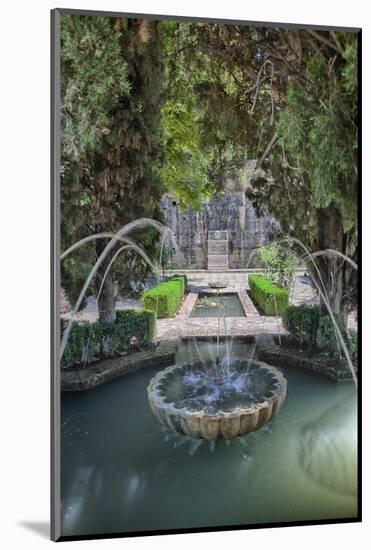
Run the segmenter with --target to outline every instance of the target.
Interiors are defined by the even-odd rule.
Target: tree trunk
[[[105,278],[98,302],[99,322],[104,323],[114,323],[116,318],[115,307],[115,294],[112,274],[112,270],[110,270]],[[97,287],[97,291],[98,293],[102,281],[113,255],[108,254],[98,270]],[[103,251],[107,243],[102,239],[98,239],[96,243],[96,249],[98,258]]]
[[[327,293],[329,306],[334,314],[345,314],[345,309],[344,296],[349,278],[347,275],[348,266],[343,259],[328,255],[319,257],[316,262],[320,272],[323,283]],[[345,236],[342,230],[342,221],[341,214],[337,208],[332,205],[326,208],[318,209],[317,214],[318,238],[318,250],[333,249],[345,253]],[[321,296],[320,307],[322,314],[329,314],[328,309],[322,297]],[[317,274],[314,275],[322,291],[322,284]]]

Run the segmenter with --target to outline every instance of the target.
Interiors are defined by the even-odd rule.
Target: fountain
[[[214,441],[219,438],[230,440],[260,429],[278,413],[286,398],[287,386],[286,380],[279,370],[267,364],[251,359],[241,359],[232,356],[233,333],[227,346],[225,356],[220,358],[220,321],[226,322],[224,305],[224,315],[218,310],[218,329],[216,347],[216,357],[208,360],[203,360],[195,343],[200,360],[169,367],[157,374],[150,382],[147,388],[148,401],[151,409],[162,425],[174,432],[196,439]],[[219,299],[220,291],[228,285],[221,281],[209,284]]]
[[[286,398],[287,384],[281,372],[274,367],[251,358],[232,358],[231,345],[225,357],[220,358],[219,347],[220,333],[219,329],[221,319],[226,326],[225,311],[223,317],[218,310],[218,331],[216,347],[216,357],[205,360],[191,361],[169,367],[157,374],[150,382],[147,389],[149,403],[152,411],[163,425],[174,432],[197,439],[215,440],[221,437],[227,440],[258,430],[278,413]],[[116,233],[102,233],[86,237],[71,247],[63,253],[62,259],[84,244],[98,238],[110,238],[108,244],[92,269],[74,307],[73,314],[61,341],[61,357],[64,350],[72,323],[82,299],[102,260],[119,243],[125,243],[115,253],[103,277],[98,294],[98,298],[106,276],[119,255],[127,250],[134,250],[144,259],[154,272],[159,271],[144,250],[128,236],[134,229],[150,226],[157,229],[162,236],[160,259],[160,266],[166,236],[172,237],[169,229],[152,220],[140,219],[125,226]],[[293,238],[287,238],[277,242],[298,243],[313,263],[313,258],[326,253],[339,255],[335,250],[319,251],[311,255],[301,242]],[[337,325],[328,302],[326,290],[320,277],[321,286],[316,283],[319,294],[323,298],[336,329]],[[221,290],[227,287],[228,283],[222,280],[209,282],[209,288],[213,289],[218,299]],[[356,383],[356,377],[344,342],[339,331],[339,341],[344,350],[351,371]],[[231,340],[233,345],[233,334]]]
[[[186,364],[171,366],[160,372],[151,380],[147,388],[148,398],[151,409],[160,422],[167,428],[182,435],[212,441],[222,437],[228,440],[256,431],[271,420],[279,411],[286,398],[287,385],[285,377],[275,368],[262,362],[252,360],[234,359],[228,369],[219,368],[218,363],[211,361],[196,361],[190,364]]]
[[[205,341],[180,342],[174,364],[166,368],[151,379],[148,369],[140,369],[82,398],[84,414],[78,414],[77,396],[63,391],[61,413],[61,447],[63,459],[61,486],[62,506],[61,519],[65,535],[73,535],[77,532],[73,522],[82,513],[91,532],[108,530],[101,512],[100,500],[110,509],[109,519],[120,529],[132,530],[133,515],[121,514],[124,507],[140,505],[144,511],[140,516],[141,525],[148,530],[159,529],[159,521],[168,522],[174,515],[175,501],[182,519],[191,528],[210,521],[210,509],[214,524],[236,525],[240,522],[255,524],[263,522],[311,521],[315,518],[357,518],[357,479],[356,392],[352,390],[347,401],[346,385],[340,384],[336,388],[321,376],[311,376],[299,369],[283,367],[285,376],[277,369],[254,358],[256,341],[250,348],[250,338],[234,339],[234,324],[219,309],[218,324],[224,324],[224,330]],[[138,226],[132,224],[116,233],[97,234],[79,242],[64,253],[64,257],[81,246],[98,238],[110,239],[112,258],[106,272],[111,269],[118,256],[128,250],[135,250],[156,273],[159,268],[130,237],[130,230]],[[217,300],[227,282],[220,279],[208,284]],[[104,480],[96,506],[91,507],[91,495],[96,489],[96,477]],[[165,492],[159,517],[157,499],[153,497],[157,490]],[[144,405],[146,384],[148,403],[159,422],[156,429],[156,422]],[[271,429],[268,424],[284,405],[285,411]],[[96,265],[82,291],[82,296],[97,270]],[[166,230],[156,225],[162,237],[162,251]],[[134,335],[129,344],[134,351],[138,343]],[[318,282],[322,298],[327,299],[326,290]],[[104,274],[97,292],[99,296],[106,274]],[[287,384],[290,384],[290,398],[286,400]],[[202,506],[189,506],[189,502],[202,502]],[[210,491],[201,492],[206,480]],[[164,484],[164,471],[166,478],[177,482]],[[177,524],[166,524],[167,528],[179,528]],[[225,349],[222,334],[228,334]],[[129,418],[137,419],[135,430]],[[130,452],[123,452],[122,441]],[[199,319],[194,322],[201,325],[206,321]],[[81,471],[85,482],[80,484]],[[72,320],[78,310],[75,305]],[[91,467],[91,456],[96,459]],[[147,222],[140,219],[141,227]]]
[[[155,376],[150,382],[147,388],[148,399],[152,411],[158,419],[166,428],[183,435],[198,439],[213,441],[221,437],[227,440],[258,430],[278,413],[286,398],[287,384],[282,374],[274,367],[256,360],[231,358],[230,352],[221,360],[219,354],[219,327],[221,316],[218,312],[218,330],[216,352],[216,359],[196,361],[169,367]],[[316,284],[319,294],[326,305],[336,330],[337,324],[328,302],[327,292],[319,274],[322,287]],[[356,383],[356,376],[341,334],[337,331],[340,344],[344,349],[350,370]],[[313,263],[313,257],[299,240],[292,238],[287,238],[280,241],[299,244]],[[219,281],[208,285],[216,290],[217,297],[225,284]],[[338,254],[330,249],[329,254]],[[316,255],[324,253],[320,250]],[[314,268],[319,272],[315,263]]]

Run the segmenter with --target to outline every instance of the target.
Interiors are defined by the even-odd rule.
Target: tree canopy
[[[165,68],[166,83],[165,100],[162,111],[162,119],[164,130],[164,145],[165,153],[164,164],[160,172],[166,186],[178,199],[181,205],[199,208],[208,200],[222,191],[226,178],[235,176],[246,157],[246,152],[229,138],[223,128],[214,124],[210,125],[210,96],[202,91],[215,84],[216,66],[217,60],[200,49],[195,47],[194,25],[187,23],[164,21],[162,25],[163,43],[165,54]],[[232,116],[233,111],[227,116]]]
[[[247,159],[256,159],[256,167],[245,191],[258,211],[266,206],[280,223],[284,234],[295,236],[311,249],[334,248],[357,259],[357,37],[356,33],[309,30],[290,30],[242,25],[63,15],[61,32],[62,104],[62,177],[61,194],[63,247],[92,232],[115,230],[138,216],[160,217],[158,203],[166,188],[185,206],[199,208],[212,197],[222,193],[226,179],[240,177]],[[354,299],[353,275],[346,264],[319,260],[321,272],[328,285],[336,311]]]
[[[208,78],[194,84],[193,88],[200,102],[205,106],[202,132],[214,146],[227,142],[236,166],[244,158],[256,158],[256,168],[246,192],[258,210],[265,205],[280,223],[284,234],[298,238],[311,250],[333,248],[356,259],[357,253],[357,35],[353,33],[307,30],[289,30],[244,26],[191,23],[189,27],[188,39],[183,47],[189,52],[185,58],[190,72],[196,71],[202,55],[211,60]],[[336,312],[342,307],[340,295],[350,302],[355,298],[356,284],[349,293],[350,280],[355,278],[348,266],[333,258],[319,261],[321,271],[329,291],[330,299]]]

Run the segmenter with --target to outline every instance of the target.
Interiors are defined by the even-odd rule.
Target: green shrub
[[[295,270],[299,263],[299,260],[295,252],[286,245],[273,243],[268,246],[260,245],[259,249],[258,258],[263,265],[263,267],[267,269],[267,277],[279,286],[284,288],[289,289],[293,283],[295,276]]]
[[[344,357],[343,348],[339,345],[333,322],[330,315],[319,316],[319,306],[300,305],[302,306],[289,306],[282,315],[283,325],[294,338],[301,344],[311,346],[315,345],[319,351],[325,355],[340,358]],[[347,332],[342,317],[335,314],[335,318],[345,343],[350,355],[353,359],[357,360],[358,348],[358,339],[357,332],[352,330]]]
[[[183,299],[185,290],[185,281],[183,277],[174,277],[166,281],[161,283],[155,287],[143,293],[142,297],[145,308],[156,312],[158,318],[165,318],[173,316],[178,309]]]
[[[99,357],[103,356],[107,357],[116,355],[129,347],[132,337],[135,336],[139,344],[146,344],[151,342],[155,333],[156,321],[156,315],[154,311],[143,309],[129,309],[116,312],[116,320],[113,324],[103,323],[84,323],[82,324],[74,323],[70,332],[68,342],[63,355],[62,362],[62,367],[66,367],[76,365],[82,365],[90,362]],[[63,321],[61,325],[61,335],[65,327],[67,322]]]
[[[353,330],[349,330],[347,336],[347,341],[348,349],[352,358],[356,360],[358,360],[358,335],[357,331]]]
[[[79,324],[75,323],[71,329],[66,347],[62,358],[61,365],[63,367],[85,363],[85,357],[87,362],[92,360],[94,353],[93,346],[87,347],[88,341],[92,342],[95,338],[95,334],[93,334],[95,327],[87,323]],[[61,322],[61,337],[66,326],[66,322]],[[89,334],[91,333],[90,341],[89,338]]]
[[[288,291],[278,286],[272,281],[260,274],[252,274],[247,277],[252,297],[265,314],[268,315],[282,314],[288,305]]]
[[[156,328],[156,313],[151,310],[143,309],[137,308],[139,309],[129,309],[116,311],[116,320],[115,325],[125,329],[124,332],[126,345],[128,345],[132,336],[136,336],[136,337],[140,343],[147,343],[151,342],[155,334]]]
[[[319,350],[326,355],[337,357],[344,357],[343,348],[339,345],[333,322],[330,315],[324,315],[319,318],[319,323],[316,335],[316,344]],[[334,315],[335,319],[345,342],[345,343],[348,348],[348,335],[343,320],[340,315]]]
[[[304,304],[299,306],[288,306],[282,315],[282,319],[284,327],[293,337],[297,341],[302,345],[310,346],[314,346],[316,342],[316,333],[319,321],[319,306],[311,306]]]

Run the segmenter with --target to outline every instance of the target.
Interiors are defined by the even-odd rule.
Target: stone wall
[[[213,200],[206,204],[202,210],[196,211],[190,208],[182,210],[176,200],[169,194],[164,195],[162,202],[162,207],[165,217],[165,223],[175,233],[176,241],[188,267],[199,268],[207,268],[207,259],[208,255],[207,246],[208,231],[215,230],[227,230],[229,241],[229,268],[242,268],[246,267],[250,252],[260,244],[268,244],[279,227],[273,217],[267,212],[262,217],[258,217],[251,203],[246,197],[244,191],[227,191],[222,197]]]

